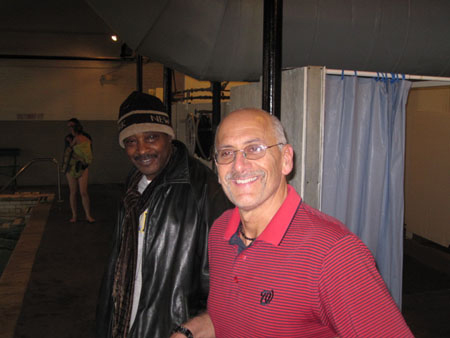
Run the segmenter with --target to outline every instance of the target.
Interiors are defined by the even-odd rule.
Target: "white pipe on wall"
[[[367,77],[377,77],[384,78],[382,77],[393,78],[395,75],[399,79],[412,80],[435,81],[446,82],[450,82],[450,77],[427,76],[421,75],[415,75],[391,73],[376,72],[362,71],[346,70],[330,69],[326,69],[326,74],[337,75],[345,75]]]

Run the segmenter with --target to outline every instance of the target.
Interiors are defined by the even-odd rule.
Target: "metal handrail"
[[[12,182],[16,180],[18,176],[19,176],[29,167],[34,163],[36,162],[43,161],[48,161],[52,162],[56,165],[57,173],[57,180],[58,198],[58,202],[62,202],[61,195],[61,184],[60,173],[59,162],[54,158],[35,158],[23,166],[0,190],[0,193],[4,191]]]

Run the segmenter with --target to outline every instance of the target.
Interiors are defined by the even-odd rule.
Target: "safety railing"
[[[61,195],[61,182],[60,173],[59,162],[54,158],[35,158],[26,164],[19,170],[17,172],[0,190],[0,194],[27,169],[34,163],[39,162],[45,161],[49,161],[55,164],[56,165],[57,177],[57,184],[58,202],[62,202]]]

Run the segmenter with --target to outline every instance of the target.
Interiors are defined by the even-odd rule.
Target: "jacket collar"
[[[165,169],[161,174],[164,175],[163,180],[164,183],[189,183],[189,168],[188,164],[189,160],[189,154],[187,149],[185,145],[181,142],[177,140],[173,140],[172,143],[173,149],[171,157]]]

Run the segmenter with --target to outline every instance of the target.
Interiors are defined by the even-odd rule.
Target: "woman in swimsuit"
[[[71,134],[67,135],[65,140],[67,145],[64,156],[64,162],[63,166],[69,186],[70,192],[70,204],[72,212],[72,217],[69,221],[73,223],[77,221],[77,192],[79,187],[82,203],[86,217],[86,220],[90,223],[94,223],[95,219],[91,216],[90,209],[90,201],[88,193],[88,182],[89,166],[92,162],[93,157],[92,150],[92,141],[89,135],[83,131],[83,127],[77,118],[73,118],[68,121],[68,126],[71,130]]]

